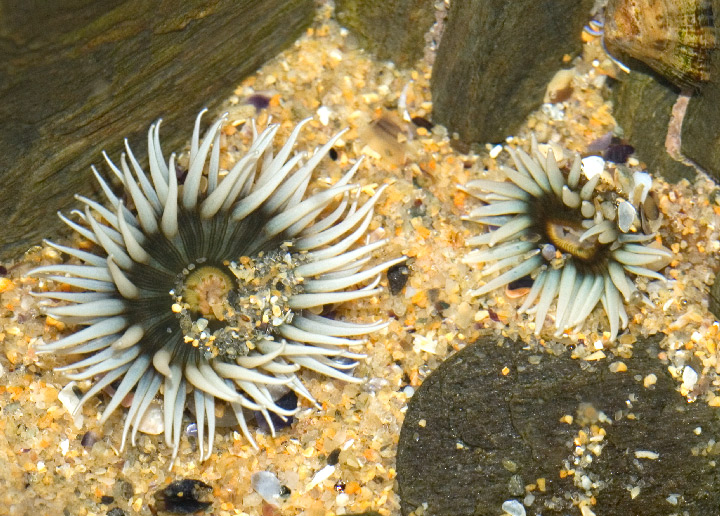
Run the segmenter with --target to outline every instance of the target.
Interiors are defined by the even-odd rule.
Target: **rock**
[[[315,11],[313,0],[232,0],[150,3],[134,0],[119,3],[108,0],[43,2],[25,6],[6,0],[0,0],[0,53],[4,58],[0,62],[0,161],[0,218],[4,225],[0,237],[0,255],[10,257],[56,232],[62,224],[54,212],[77,206],[73,194],[92,195],[90,163],[100,164],[102,149],[117,157],[127,136],[139,152],[150,123],[163,116],[163,142],[167,149],[175,149],[184,144],[195,115],[206,104],[212,111],[234,88],[239,81],[296,39],[311,22]]]
[[[336,15],[340,23],[356,35],[362,44],[379,58],[390,60],[402,67],[409,67],[422,57],[425,44],[425,35],[435,20],[433,0],[336,0]]]
[[[154,493],[155,505],[157,509],[173,514],[191,514],[196,512],[205,510],[212,505],[212,501],[204,501],[200,498],[209,497],[212,493],[212,487],[204,482],[193,479],[181,479],[171,483],[164,488]]]
[[[434,65],[431,84],[433,101],[433,122],[445,125],[451,133],[456,132],[462,142],[500,142],[515,131],[526,119],[529,113],[541,106],[547,84],[563,64],[563,56],[578,54],[581,50],[580,34],[593,5],[593,0],[560,0],[553,2],[486,0],[465,0],[451,3],[443,34]]]
[[[495,515],[511,509],[521,515],[521,501],[528,516],[578,513],[576,503],[594,497],[597,503],[591,507],[595,516],[691,514],[715,514],[720,503],[718,449],[715,442],[720,426],[715,410],[700,401],[691,404],[677,392],[677,382],[668,374],[667,365],[657,360],[657,349],[651,340],[635,343],[636,356],[622,359],[627,368],[610,366],[616,359],[588,362],[523,349],[521,344],[506,341],[499,347],[494,337],[472,344],[446,361],[424,381],[410,402],[400,436],[397,459],[398,484],[403,516],[426,504],[424,513],[436,516]],[[654,374],[654,382],[643,381]]]
[[[716,51],[712,55],[710,72],[712,81],[703,86],[692,98],[689,103],[682,129],[682,153],[697,164],[719,183],[720,181],[720,132],[717,127],[720,122],[720,52]],[[716,15],[716,24],[720,27],[720,0],[715,0],[714,5],[714,11]]]
[[[633,70],[629,75],[627,74],[613,86],[612,97],[614,104],[613,115],[623,131],[623,138],[634,147],[636,157],[647,165],[649,172],[655,176],[660,176],[671,182],[676,182],[683,178],[692,179],[696,174],[695,169],[673,159],[666,150],[665,144],[673,107],[678,97],[674,88],[667,83],[661,82],[653,75]]]

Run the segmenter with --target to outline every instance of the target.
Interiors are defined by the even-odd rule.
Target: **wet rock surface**
[[[677,385],[659,359],[653,342],[636,343],[634,357],[590,362],[521,349],[523,345],[507,341],[498,346],[494,338],[477,342],[450,358],[428,377],[411,400],[401,433],[397,459],[398,482],[403,514],[464,515],[498,515],[502,507],[524,503],[527,515],[565,514],[587,503],[596,516],[627,515],[714,514],[720,510],[720,471],[716,463],[720,449],[715,442],[720,435],[718,412],[701,401],[691,404],[675,390]]]
[[[716,182],[720,181],[720,132],[718,128],[720,124],[720,52],[716,51],[712,54],[711,67],[711,82],[703,86],[693,97],[689,103],[682,130],[682,153],[696,163],[712,177]],[[716,15],[716,26],[720,25],[720,0],[713,3]]]
[[[122,149],[124,136],[129,138],[139,161],[143,162],[148,125],[159,117],[164,117],[162,136],[164,148],[174,150],[185,141],[196,114],[203,106],[217,110],[223,97],[230,94],[238,82],[295,40],[312,21],[315,7],[312,0],[219,1],[210,3],[196,0],[180,3],[147,3],[135,0],[119,2],[62,1],[12,6],[1,3],[0,36],[0,117],[5,122],[0,125],[0,216],[5,224],[0,237],[0,256],[10,257],[41,241],[63,226],[55,214],[57,210],[76,206],[75,192],[93,197],[90,164],[101,165],[103,148],[115,159]]]
[[[435,19],[433,0],[336,0],[336,14],[339,22],[354,33],[362,45],[381,59],[387,59],[402,67],[410,66],[423,56],[425,44],[425,34],[430,28]]]
[[[623,138],[635,148],[636,157],[646,164],[651,174],[662,177],[671,182],[676,182],[683,178],[692,179],[696,174],[694,167],[678,162],[669,155],[665,145],[673,107],[678,97],[677,89],[666,82],[662,82],[656,75],[638,71],[634,71],[629,74],[623,74],[620,80],[612,85],[612,98],[614,103],[613,114],[619,125],[623,130]]]
[[[432,74],[433,122],[445,125],[451,134],[456,132],[462,142],[499,142],[516,130],[531,112],[542,104],[546,85],[563,65],[563,56],[580,54],[581,46],[580,34],[594,3],[590,0],[562,0],[542,3],[525,0],[510,2],[499,0],[468,0],[451,4]]]

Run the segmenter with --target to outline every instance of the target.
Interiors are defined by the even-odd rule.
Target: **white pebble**
[[[493,159],[497,158],[500,154],[501,153],[503,148],[502,145],[496,145],[490,150],[489,155],[489,157]]]
[[[683,370],[682,378],[683,382],[683,388],[687,389],[688,391],[693,389],[698,380],[698,375],[696,371],[689,366],[685,366]]]
[[[602,157],[598,156],[589,156],[582,159],[581,162],[582,166],[582,170],[587,179],[591,179],[597,175],[603,172],[605,166],[605,162]]]
[[[80,399],[73,390],[73,387],[77,385],[75,381],[71,381],[59,392],[58,397],[64,408],[72,415],[79,403]],[[76,429],[82,429],[84,420],[82,413],[78,413],[72,417]]]
[[[526,516],[526,512],[524,507],[519,501],[515,500],[506,500],[502,505],[502,510],[506,512],[509,516]]]
[[[150,435],[158,435],[164,432],[164,415],[162,406],[156,402],[151,402],[148,408],[138,426],[138,431]]]
[[[349,497],[350,496],[345,493],[340,493],[336,498],[336,504],[338,507],[342,507],[346,506],[349,502]]]
[[[251,483],[253,488],[263,499],[266,503],[276,506],[276,507],[280,505],[279,498],[282,493],[282,486],[276,475],[273,472],[266,471],[255,472],[251,477]]]
[[[331,113],[331,111],[328,107],[324,106],[320,106],[322,107],[318,108],[317,113],[319,120],[323,126],[327,126],[329,122],[329,118]]]

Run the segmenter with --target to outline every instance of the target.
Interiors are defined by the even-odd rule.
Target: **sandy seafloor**
[[[127,515],[151,515],[152,494],[172,480],[193,477],[212,486],[212,515],[338,515],[374,510],[383,515],[400,514],[396,485],[395,454],[403,416],[412,393],[444,358],[481,336],[511,337],[529,346],[563,350],[569,343],[577,360],[601,360],[606,350],[630,360],[637,337],[662,333],[661,357],[678,378],[678,388],[694,402],[719,406],[717,371],[718,326],[707,308],[707,292],[716,272],[720,208],[714,200],[715,185],[701,174],[696,181],[669,185],[656,177],[654,187],[664,220],[659,233],[665,245],[677,253],[664,272],[669,282],[638,281],[656,306],[629,306],[630,327],[613,343],[608,342],[607,321],[601,309],[594,310],[582,333],[546,340],[533,337],[534,325],[516,313],[522,299],[509,298],[501,290],[475,300],[467,292],[486,281],[475,267],[462,264],[465,239],[481,230],[478,225],[460,219],[476,202],[455,187],[490,170],[489,176],[508,159],[505,151],[491,159],[488,145],[467,156],[452,150],[445,128],[422,129],[409,121],[411,117],[431,118],[430,57],[409,70],[398,70],[391,64],[375,60],[359,48],[353,37],[331,20],[329,8],[323,8],[314,24],[295,44],[241,83],[225,105],[232,125],[223,131],[223,166],[233,165],[247,143],[249,134],[241,122],[255,116],[262,128],[270,115],[282,124],[281,136],[286,137],[297,121],[314,116],[302,134],[299,149],[313,149],[344,127],[350,128],[337,145],[337,160],[324,159],[315,174],[319,184],[335,181],[362,154],[369,155],[355,177],[369,194],[381,184],[389,184],[369,231],[372,238],[388,237],[391,241],[374,260],[406,254],[412,272],[406,288],[395,297],[387,293],[339,307],[338,314],[350,320],[366,322],[389,318],[390,327],[372,336],[362,350],[368,357],[354,373],[368,381],[356,386],[302,371],[301,378],[322,406],[319,410],[304,402],[294,424],[274,437],[252,428],[261,451],[257,452],[233,428],[218,428],[213,456],[200,463],[194,437],[183,437],[177,462],[168,472],[170,453],[161,436],[141,434],[137,446],[119,450],[125,411],[119,410],[101,427],[97,420],[109,398],[105,393],[88,402],[75,420],[57,396],[68,382],[51,368],[68,363],[69,357],[37,356],[35,348],[73,330],[43,316],[31,290],[44,287],[24,274],[37,265],[62,262],[63,257],[49,247],[35,247],[15,262],[3,264],[8,271],[0,280],[0,515],[103,515],[118,507]],[[544,107],[531,115],[511,143],[527,148],[530,130],[556,150],[584,151],[589,144],[615,128],[611,107],[603,95],[606,74],[613,71],[595,39],[586,37],[585,53],[573,61],[572,93],[566,101]],[[291,492],[279,508],[268,507],[250,485],[250,475],[264,470],[273,472]],[[329,453],[341,447],[338,464],[328,478],[312,486],[315,475],[326,466]],[[270,97],[270,107],[257,113],[245,100],[258,92]],[[400,132],[389,136],[370,122],[381,118],[393,120]],[[682,384],[681,368],[689,364],[700,376],[696,384]],[[56,241],[87,245],[64,233]],[[78,387],[84,392],[90,383],[81,381]]]

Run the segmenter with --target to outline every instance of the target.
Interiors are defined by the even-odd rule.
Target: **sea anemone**
[[[643,210],[652,198],[648,195],[652,180],[648,174],[640,172],[601,183],[601,179],[609,174],[584,172],[580,157],[576,156],[569,170],[561,170],[552,150],[542,153],[533,134],[531,156],[520,149],[506,148],[516,168],[503,166],[499,169],[509,181],[474,180],[460,187],[486,204],[474,209],[465,219],[485,225],[490,231],[467,240],[468,245],[489,247],[470,251],[464,259],[464,263],[485,264],[482,275],[503,272],[470,294],[480,296],[526,277],[532,278],[532,286],[518,311],[534,317],[535,335],[539,337],[551,306],[557,298],[554,316],[556,338],[572,327],[578,332],[597,304],[601,302],[609,320],[611,341],[615,339],[620,328],[626,328],[628,319],[621,297],[628,303],[650,302],[637,288],[630,276],[641,276],[666,281],[657,271],[666,265],[671,253],[655,241],[655,235],[640,231]]]
[[[337,134],[307,158],[303,152],[289,156],[306,120],[299,123],[276,155],[271,145],[280,126],[272,124],[259,134],[252,122],[252,145],[229,171],[220,170],[220,135],[225,116],[215,122],[200,141],[201,111],[195,122],[184,185],[173,153],[166,162],[159,140],[160,120],[148,132],[149,177],[126,143],[119,167],[103,154],[111,171],[123,187],[119,196],[96,169],[92,169],[107,201],[105,205],[78,195],[85,210],[72,212],[80,222],[59,215],[75,232],[95,245],[93,252],[47,242],[52,247],[72,257],[78,263],[42,266],[30,273],[66,286],[36,295],[47,298],[45,310],[50,317],[85,328],[38,348],[38,353],[86,354],[85,358],[60,368],[71,380],[93,380],[76,409],[106,388],[114,390],[99,422],[103,424],[129,394],[133,394],[121,437],[123,447],[130,431],[133,445],[141,420],[158,391],[163,395],[165,441],[177,457],[187,396],[191,396],[201,458],[208,458],[213,450],[216,399],[228,404],[247,440],[257,448],[242,411],[260,411],[274,436],[271,412],[284,419],[296,413],[275,404],[279,389],[291,390],[315,404],[313,397],[295,374],[301,367],[348,382],[361,382],[350,373],[362,355],[347,349],[364,343],[361,337],[386,327],[384,322],[361,324],[342,321],[322,312],[324,306],[377,295],[381,273],[404,257],[366,268],[372,256],[387,240],[371,242],[365,236],[383,187],[362,203],[359,185],[350,183],[361,160],[329,188],[307,192],[313,170],[343,134]]]

